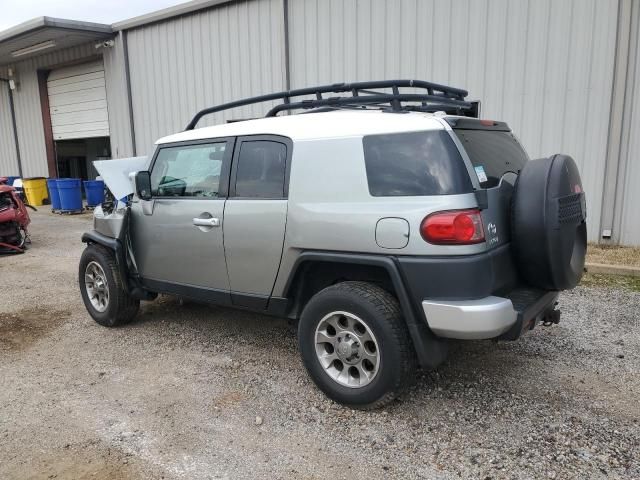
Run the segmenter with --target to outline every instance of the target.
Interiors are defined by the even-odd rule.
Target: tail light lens
[[[421,234],[424,240],[432,244],[463,245],[480,243],[485,240],[481,215],[479,210],[475,209],[464,210],[437,212],[429,215],[422,221],[420,229]]]

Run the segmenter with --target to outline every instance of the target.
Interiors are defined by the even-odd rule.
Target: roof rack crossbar
[[[470,107],[470,103],[456,100],[445,100],[441,97],[429,95],[415,94],[400,94],[396,95],[390,94],[375,95],[352,97],[333,97],[320,100],[304,100],[297,102],[286,104],[279,104],[272,108],[265,116],[270,117],[276,116],[279,112],[298,109],[306,109],[318,107],[330,106],[376,105],[390,103],[392,110],[401,110],[393,107],[395,102],[415,102],[424,101],[433,103],[427,103],[427,107],[430,105],[437,105],[439,110],[452,107],[463,110]]]
[[[207,108],[198,112],[187,125],[186,130],[193,130],[201,118],[209,114],[249,105],[277,100],[284,102],[277,105],[268,112],[266,116],[275,116],[278,112],[327,106],[374,105],[381,109],[381,104],[388,104],[393,111],[400,111],[404,109],[402,102],[422,102],[426,109],[432,103],[461,110],[471,109],[471,104],[464,99],[469,93],[465,90],[420,80],[383,80],[374,81],[347,83],[342,83],[291,90],[243,99]],[[426,89],[427,94],[407,93],[400,93],[400,88]],[[302,100],[293,102],[292,97],[308,96],[313,95],[315,99]],[[329,97],[323,97],[322,93],[348,93],[348,95]],[[371,89],[391,89],[391,93],[379,92]]]

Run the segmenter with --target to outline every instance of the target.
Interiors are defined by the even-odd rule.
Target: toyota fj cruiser
[[[468,117],[467,91],[422,81],[399,80],[332,85],[296,90],[237,101],[199,111],[185,131],[159,140],[148,169],[135,175],[135,191],[123,209],[108,204],[96,210],[93,229],[81,238],[88,244],[79,264],[80,291],[89,314],[101,325],[113,327],[133,320],[141,300],[152,300],[159,292],[298,320],[299,348],[308,373],[319,388],[334,400],[357,408],[370,408],[389,402],[409,382],[417,367],[433,368],[444,360],[449,339],[516,339],[539,322],[558,323],[559,311],[555,309],[559,291],[575,287],[582,275],[586,248],[585,199],[576,163],[564,154],[531,161],[506,123]],[[277,101],[266,117],[193,129],[203,115],[264,101]],[[302,114],[277,116],[302,110]]]

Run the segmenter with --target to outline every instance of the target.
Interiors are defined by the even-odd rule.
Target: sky
[[[4,30],[36,17],[47,16],[67,19],[88,21],[98,23],[109,24],[161,9],[184,2],[184,0],[42,0],[0,0],[0,31]]]

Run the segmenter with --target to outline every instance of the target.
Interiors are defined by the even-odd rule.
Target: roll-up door
[[[53,70],[50,74],[47,83],[52,127],[54,140],[60,140],[109,136],[109,129],[106,96],[104,68],[102,60],[95,62],[87,63]]]

